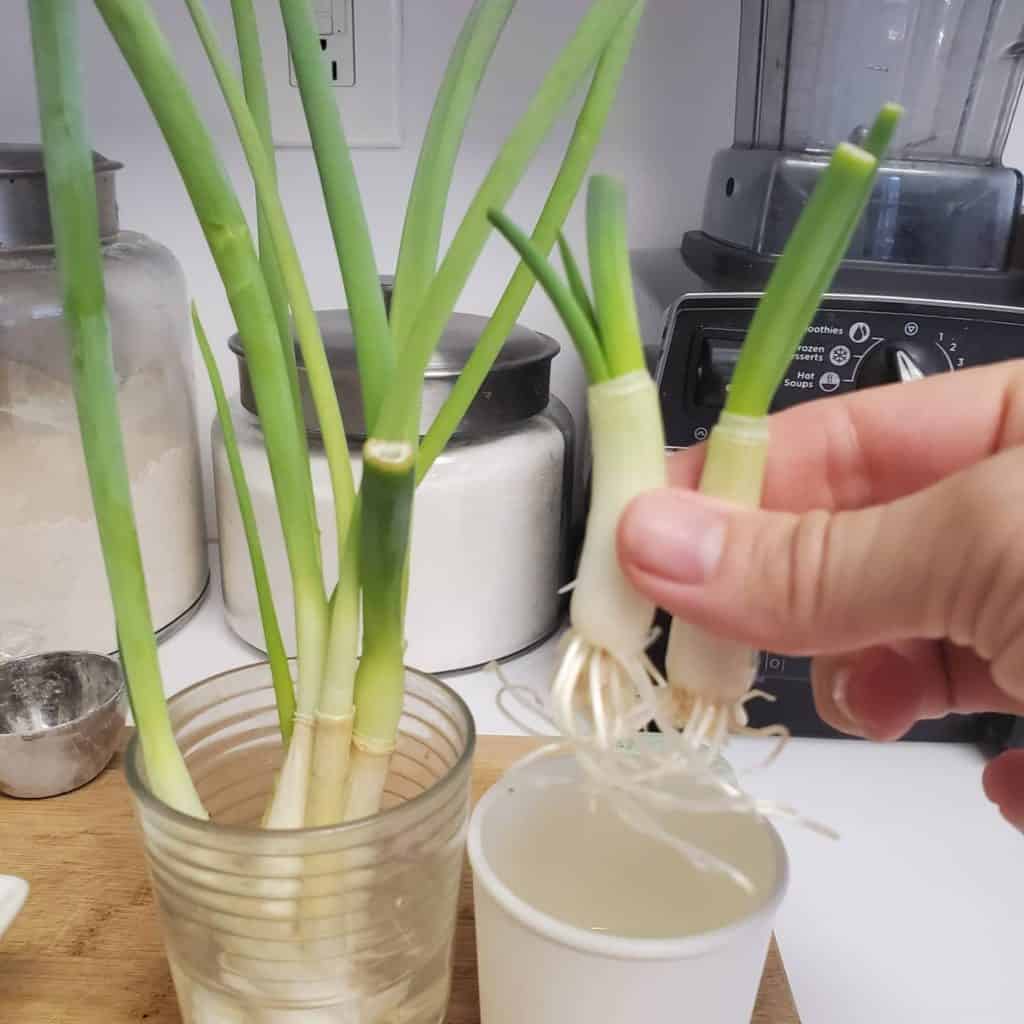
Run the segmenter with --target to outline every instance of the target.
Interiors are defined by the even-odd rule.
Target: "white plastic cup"
[[[668,938],[625,938],[568,924],[530,905],[507,885],[486,853],[516,829],[521,843],[524,829],[537,831],[528,814],[516,812],[514,794],[520,786],[534,784],[557,763],[571,758],[539,759],[534,754],[514,766],[479,802],[469,825],[468,852],[473,871],[477,949],[482,1024],[565,1024],[572,1021],[617,1024],[750,1024],[777,912],[788,883],[788,861],[781,839],[768,821],[756,822],[767,835],[772,883],[764,888],[751,912],[711,930]],[[644,885],[643,865],[638,863],[629,884]],[[593,849],[593,857],[601,857],[602,849]]]
[[[0,939],[2,937],[20,911],[28,895],[29,889],[28,883],[18,877],[0,875]]]

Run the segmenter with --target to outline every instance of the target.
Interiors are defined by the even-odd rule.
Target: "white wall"
[[[685,227],[698,220],[710,154],[730,141],[739,1],[708,3],[697,0],[652,0],[614,119],[596,166],[626,174],[632,197],[632,230],[638,245],[675,245]],[[147,233],[170,247],[181,261],[211,336],[221,342],[221,364],[226,373],[234,373],[223,343],[234,327],[220,283],[173,165],[132,78],[89,2],[82,2],[89,110],[95,148],[127,164],[118,181],[122,225]],[[471,0],[405,0],[402,108],[405,145],[400,150],[358,151],[356,160],[382,272],[393,268],[406,196],[419,143],[448,52]],[[520,0],[471,125],[454,192],[453,222],[482,175],[499,139],[508,131],[550,61],[587,4],[587,0]],[[344,304],[310,151],[280,152],[281,188],[305,261],[314,301],[319,307]],[[6,2],[0,27],[0,140],[31,141],[38,139],[25,2]],[[157,0],[156,6],[225,154],[225,160],[248,203],[248,189],[231,128],[180,0]],[[488,313],[514,264],[503,244],[491,243],[460,304],[466,311]],[[525,219],[540,206],[568,129],[568,121],[542,153],[514,201],[513,213]],[[578,412],[582,390],[575,355],[560,356],[555,370],[556,390]],[[558,324],[543,297],[533,297],[522,320],[562,339]],[[205,446],[213,405],[200,375],[198,414]],[[209,0],[226,39],[230,24],[228,0]],[[580,220],[577,212],[570,233],[579,241]]]

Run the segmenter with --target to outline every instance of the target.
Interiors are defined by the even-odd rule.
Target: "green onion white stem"
[[[306,812],[306,825],[316,827],[338,823],[344,819],[345,781],[348,775],[353,725],[355,716],[354,691],[360,640],[360,579],[358,560],[360,534],[361,502],[357,501],[352,515],[341,565],[341,574],[332,597],[331,610],[332,626],[328,644],[324,683],[314,718],[314,736],[310,784]]]
[[[84,454],[118,632],[120,653],[149,781],[154,793],[171,807],[198,818],[207,816],[176,744],[167,712],[124,455],[101,258],[92,151],[88,144],[82,105],[84,90],[80,70],[76,0],[32,0],[29,4],[35,77],[39,104],[46,179],[65,317],[70,331],[72,378]]]

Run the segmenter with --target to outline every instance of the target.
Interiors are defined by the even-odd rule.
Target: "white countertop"
[[[982,756],[970,746],[938,744],[893,744],[796,739],[772,767],[746,780],[756,795],[781,800],[840,831],[842,839],[835,843],[794,826],[781,828],[791,860],[792,883],[777,924],[778,940],[803,1024],[1008,1024],[1024,1020],[1020,952],[1024,945],[1024,838],[1005,824],[981,793]],[[216,672],[262,659],[259,653],[232,635],[223,620],[217,575],[197,616],[160,647],[167,688],[171,693]],[[476,672],[446,678],[468,703],[481,733],[517,734],[522,731],[496,707],[498,683],[492,673]],[[513,683],[543,687],[555,658],[552,642],[504,666]],[[736,768],[757,763],[767,749],[760,740],[735,739],[727,755]]]

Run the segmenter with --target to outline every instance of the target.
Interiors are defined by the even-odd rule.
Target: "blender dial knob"
[[[859,389],[918,379],[951,370],[949,364],[941,350],[934,345],[900,341],[896,343],[882,343],[867,353],[857,370],[855,386]]]

